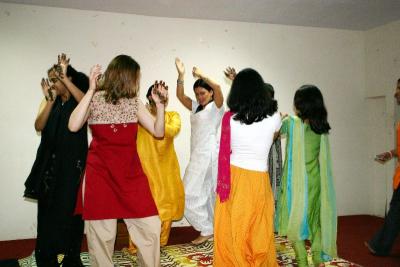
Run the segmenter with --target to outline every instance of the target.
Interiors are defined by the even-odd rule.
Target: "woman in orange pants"
[[[225,114],[222,123],[219,158],[217,191],[218,195],[215,211],[214,240],[214,267],[236,266],[240,267],[249,266],[258,266],[273,267],[278,266],[276,259],[276,253],[274,241],[274,201],[267,170],[268,170],[267,156],[274,138],[281,126],[281,119],[277,109],[277,103],[265,89],[262,77],[254,69],[245,69],[238,73],[233,82],[227,102],[230,111]]]

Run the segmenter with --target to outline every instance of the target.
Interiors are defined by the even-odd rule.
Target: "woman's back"
[[[88,123],[92,131],[93,138],[91,142],[87,159],[86,178],[83,217],[87,219],[132,218],[151,216],[157,214],[156,208],[150,192],[147,179],[142,170],[136,147],[136,139],[138,127],[137,118],[138,98],[120,98],[117,104],[107,103],[104,97],[104,91],[100,91],[94,95],[90,104],[90,114],[88,119]],[[82,206],[81,202],[78,206]]]
[[[105,92],[104,91],[100,91],[95,93],[91,102],[90,107],[90,114],[88,120],[88,124],[107,124],[112,123],[116,124],[121,123],[126,123],[137,122],[138,98],[121,98],[117,104],[107,103],[104,96]]]
[[[91,129],[94,143],[100,142],[103,145],[109,146],[116,145],[124,145],[128,146],[136,144],[137,122],[137,111],[138,107],[137,98],[121,98],[117,104],[107,103],[104,97],[104,91],[100,91],[95,94],[90,105],[90,114],[88,119],[88,123]]]
[[[232,117],[230,122],[231,126],[231,164],[242,168],[259,171],[266,171],[268,168],[268,153],[272,144],[275,132],[278,132],[281,125],[281,121],[280,114],[277,112],[260,121],[248,125],[234,119],[234,114]]]
[[[306,168],[308,175],[318,175],[319,177],[319,155],[320,151],[321,135],[314,132],[311,128],[309,124],[305,123],[304,124],[304,137],[305,147],[304,145],[305,152],[305,156]]]

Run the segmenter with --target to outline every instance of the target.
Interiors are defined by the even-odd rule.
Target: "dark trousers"
[[[400,230],[400,187],[398,187],[393,193],[392,199],[391,199],[389,211],[384,221],[384,223],[380,230],[376,233],[370,241],[367,241],[372,249],[375,250],[376,254],[384,256],[390,254],[393,245]]]
[[[75,267],[82,266],[80,259],[80,252],[84,229],[84,223],[80,215],[74,215],[74,211],[77,188],[69,184],[63,186],[62,181],[57,181],[56,177],[53,173],[53,165],[50,165],[49,169],[44,175],[38,200],[37,233],[37,238],[35,252],[36,263],[38,267],[60,267],[57,258],[57,254],[64,254],[62,267]]]
[[[80,260],[80,254],[83,235],[83,231],[84,225],[81,216],[70,216],[72,217],[68,226],[67,231],[68,237],[61,237],[62,239],[58,240],[58,236],[63,235],[60,231],[50,225],[48,232],[44,229],[38,233],[35,251],[36,262],[38,267],[59,267],[60,265],[57,259],[57,254],[64,254],[63,267],[72,267],[83,266]],[[60,241],[64,243],[63,247],[59,245]]]

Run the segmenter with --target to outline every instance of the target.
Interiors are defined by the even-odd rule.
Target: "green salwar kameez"
[[[277,218],[278,233],[287,237],[293,244],[295,250],[298,266],[308,266],[306,250],[304,240],[310,240],[313,262],[315,266],[336,256],[336,231],[337,227],[336,204],[331,171],[330,156],[330,150],[327,135],[320,135],[313,132],[309,125],[297,117],[289,117],[282,122],[281,134],[287,137],[286,152],[282,182],[278,203]]]

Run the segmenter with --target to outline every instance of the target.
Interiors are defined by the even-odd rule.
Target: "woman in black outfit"
[[[80,131],[73,133],[68,130],[68,123],[70,115],[84,95],[89,85],[88,77],[82,73],[69,66],[69,61],[63,53],[58,59],[58,65],[54,65],[48,72],[48,80],[42,79],[42,88],[45,98],[42,103],[41,108],[35,122],[35,129],[41,133],[41,140],[31,172],[25,183],[24,197],[38,200],[37,235],[37,239],[35,251],[36,262],[39,267],[43,266],[48,267],[61,266],[57,259],[57,254],[64,254],[63,267],[78,266],[83,266],[80,260],[80,251],[83,234],[83,221],[81,216],[73,215],[81,176],[84,170],[88,146],[86,124]]]

